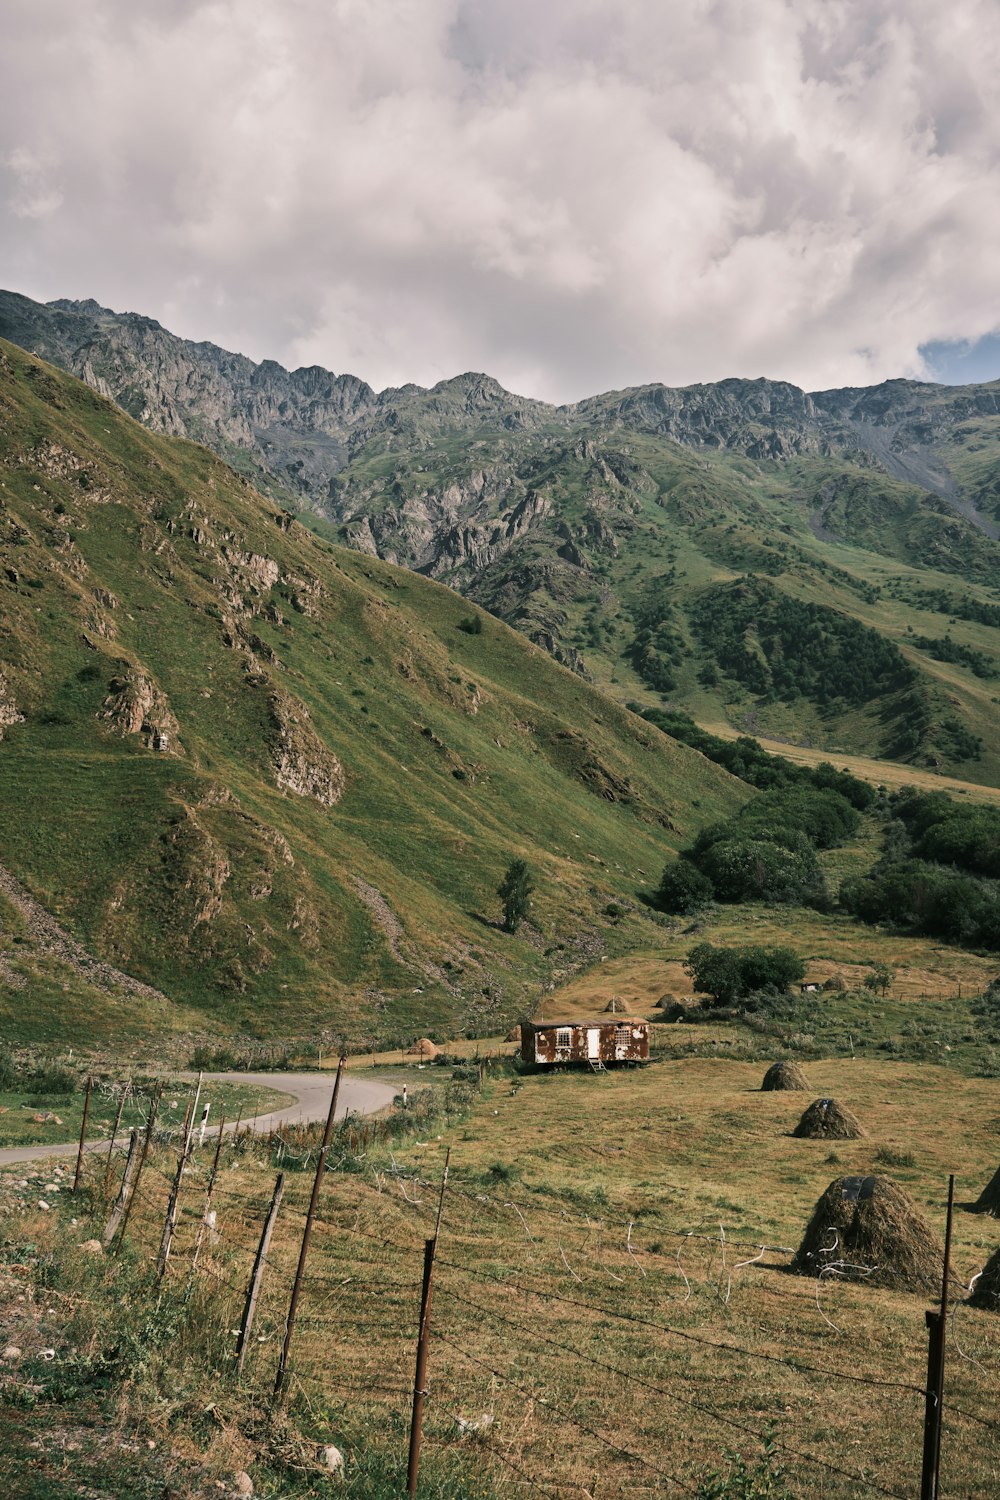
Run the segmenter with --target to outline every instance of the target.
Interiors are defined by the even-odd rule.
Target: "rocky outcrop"
[[[136,664],[123,660],[118,663],[119,670],[109,683],[109,691],[97,718],[106,721],[114,732],[124,737],[137,734],[150,749],[173,754],[179,754],[179,726],[169,707],[166,697],[147,672]]]
[[[269,710],[272,728],[271,747],[272,766],[278,786],[299,796],[308,797],[328,807],[338,803],[345,788],[345,775],[339,760],[325,745],[315,731],[309,711],[302,702],[272,685],[269,692]]]
[[[4,672],[0,669],[0,740],[4,739],[4,730],[14,724],[24,722],[24,716],[19,710],[14,698],[12,689]]]

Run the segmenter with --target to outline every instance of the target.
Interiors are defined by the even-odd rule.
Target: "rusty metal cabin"
[[[542,1066],[585,1063],[595,1070],[612,1065],[635,1064],[649,1061],[649,1022],[642,1018],[620,1015],[610,1016],[605,1015],[595,1018],[521,1023],[521,1059]]]

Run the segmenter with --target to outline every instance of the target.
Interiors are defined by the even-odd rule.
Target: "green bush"
[[[653,902],[660,910],[670,914],[690,915],[699,911],[713,899],[714,888],[710,880],[688,860],[680,859],[666,866]]]
[[[783,947],[767,947],[752,945],[733,949],[702,942],[690,950],[686,965],[697,990],[710,995],[716,1004],[730,1004],[753,993],[772,990],[780,993],[805,975],[805,963],[793,950]]]

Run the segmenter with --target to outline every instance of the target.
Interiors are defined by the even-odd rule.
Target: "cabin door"
[[[600,1059],[600,1031],[596,1028],[589,1028],[587,1031],[587,1052],[588,1060],[596,1061]]]

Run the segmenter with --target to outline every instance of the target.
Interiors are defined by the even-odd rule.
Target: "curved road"
[[[258,1117],[254,1128],[261,1134],[286,1123],[304,1124],[327,1119],[335,1077],[332,1072],[315,1074],[265,1072],[261,1073],[204,1073],[202,1088],[213,1082],[236,1083],[292,1095],[292,1102]],[[374,1114],[390,1105],[397,1092],[396,1087],[386,1083],[354,1077],[344,1073],[336,1118],[341,1119],[347,1114]],[[50,1144],[0,1149],[0,1166],[45,1159],[71,1156],[77,1149],[77,1142]],[[106,1139],[96,1139],[87,1143],[87,1151],[107,1147]],[[206,1137],[217,1133],[218,1127],[206,1130]],[[234,1121],[224,1127],[227,1133],[235,1127]],[[244,1119],[243,1127],[253,1123]]]

